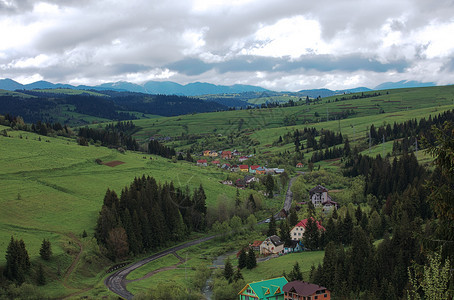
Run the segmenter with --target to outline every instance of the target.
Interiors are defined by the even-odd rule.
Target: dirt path
[[[152,276],[161,272],[175,269],[182,264],[186,262],[186,260],[185,260],[175,252],[171,253],[180,260],[177,264],[170,266],[161,268],[150,272],[144,276],[140,278],[131,280],[126,280],[126,284],[130,283],[131,282],[140,281],[148,278]]]
[[[63,285],[67,288],[74,288],[70,286],[67,283],[69,276],[71,275],[80,259],[80,257],[84,249],[83,245],[79,239],[72,233],[70,233],[66,235],[69,237],[79,246],[80,250],[73,262],[66,272],[63,278]]]

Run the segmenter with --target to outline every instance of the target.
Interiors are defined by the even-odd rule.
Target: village
[[[247,284],[238,294],[239,300],[248,299],[300,299],[304,300],[321,299],[331,299],[330,291],[326,288],[322,286],[299,280],[288,281],[286,277],[282,276]],[[262,261],[288,254],[310,250],[304,246],[304,238],[308,230],[315,229],[318,235],[324,233],[325,229],[320,222],[312,217],[309,217],[298,222],[289,232],[290,239],[285,241],[281,239],[278,235],[272,235],[267,237],[263,240],[256,240],[252,242],[246,247],[242,249],[237,253],[237,258],[244,251],[248,256],[250,252],[259,253],[258,260]],[[310,196],[309,203],[328,212],[334,209],[338,209],[339,205],[331,199],[326,188],[320,185],[318,185],[310,190]],[[266,220],[266,222],[274,222],[274,220]]]

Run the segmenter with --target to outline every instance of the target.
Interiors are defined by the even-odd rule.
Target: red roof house
[[[302,220],[296,225],[291,229],[290,233],[292,240],[302,240],[307,225],[308,219],[303,219],[305,220]],[[316,220],[312,219],[313,222],[314,220],[317,226],[318,230],[322,230],[325,231],[326,229]]]

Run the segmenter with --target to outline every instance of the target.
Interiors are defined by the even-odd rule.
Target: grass
[[[137,269],[130,273],[127,277],[128,280],[132,280],[144,277],[144,276],[153,271],[157,270],[161,268],[170,266],[175,265],[180,262],[179,259],[172,254],[168,254],[168,255],[153,261]]]
[[[303,275],[303,280],[309,280],[310,269],[313,265],[317,267],[319,263],[322,263],[324,255],[324,251],[309,251],[307,252],[293,253],[274,258],[267,261],[258,263],[257,267],[251,270],[243,269],[242,272],[245,282],[252,282],[282,276],[284,271],[288,274],[292,269],[295,262],[298,262]]]

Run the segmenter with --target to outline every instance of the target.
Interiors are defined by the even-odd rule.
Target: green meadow
[[[5,251],[11,236],[24,240],[33,263],[40,263],[39,250],[43,238],[50,239],[54,255],[47,271],[50,278],[56,278],[58,283],[53,283],[52,294],[60,296],[74,291],[63,286],[62,277],[73,261],[80,248],[72,235],[80,238],[84,229],[90,237],[83,239],[82,244],[88,243],[83,253],[90,256],[90,260],[97,260],[91,251],[98,246],[90,241],[102,203],[107,188],[115,190],[119,195],[122,188],[131,183],[134,178],[145,175],[154,177],[161,183],[173,181],[175,186],[192,190],[203,184],[207,197],[207,206],[215,205],[220,197],[231,199],[235,198],[236,189],[219,183],[228,175],[218,168],[212,167],[201,168],[192,163],[178,161],[174,163],[165,158],[127,151],[124,155],[113,149],[92,146],[86,147],[80,146],[73,140],[40,136],[27,132],[8,130],[8,137],[0,136],[0,180],[2,188],[0,203],[2,210],[0,217],[0,246],[1,252]],[[105,261],[94,263],[99,269],[93,268],[85,277],[82,265],[76,266],[75,271],[67,280],[67,286],[76,287],[75,292],[82,287],[94,286],[104,276],[98,272],[110,263]],[[94,161],[98,158],[105,162],[120,161],[124,163],[114,167],[99,165]],[[0,254],[0,265],[5,264],[5,256]],[[63,275],[56,275],[58,267]]]

